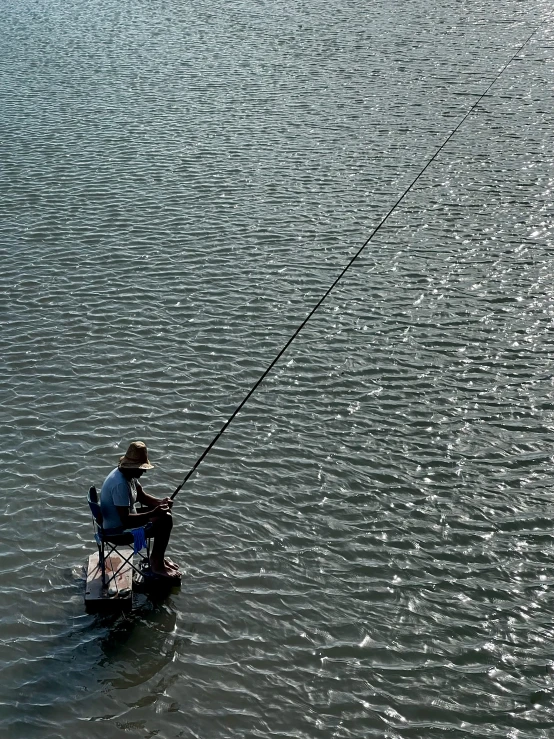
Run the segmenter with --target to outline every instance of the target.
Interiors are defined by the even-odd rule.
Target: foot
[[[177,570],[168,567],[165,560],[161,566],[150,562],[151,573],[159,577],[174,579],[180,579],[181,573]]]
[[[178,574],[182,574],[180,572],[179,566],[170,559],[165,557],[164,562],[165,567],[169,570],[173,570],[173,571]]]

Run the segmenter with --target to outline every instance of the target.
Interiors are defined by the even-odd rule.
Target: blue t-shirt
[[[130,508],[132,513],[136,512],[135,506],[137,499],[137,494],[135,480],[128,481],[121,472],[119,468],[115,468],[107,477],[103,483],[100,495],[100,502],[103,519],[103,523],[104,529],[111,529],[122,528],[122,523],[117,510],[116,506],[126,507]]]

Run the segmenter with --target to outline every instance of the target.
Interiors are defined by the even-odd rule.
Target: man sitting
[[[139,481],[144,472],[155,467],[149,462],[146,444],[140,441],[134,441],[129,446],[125,455],[120,458],[118,466],[106,478],[101,489],[100,500],[104,528],[107,534],[121,533],[126,530],[144,527],[146,536],[154,538],[150,559],[151,572],[160,577],[178,579],[182,576],[176,564],[165,558],[165,554],[173,524],[171,509],[173,502],[170,498],[158,499],[146,493]],[[145,512],[136,513],[136,501],[149,510]]]

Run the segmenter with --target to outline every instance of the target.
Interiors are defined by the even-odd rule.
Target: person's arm
[[[121,524],[125,528],[135,528],[146,525],[151,520],[156,517],[164,514],[169,510],[168,506],[157,502],[144,513],[131,513],[129,486],[128,482],[124,481],[115,486],[113,490],[110,491],[113,504],[117,511]],[[137,499],[139,494],[137,488]]]
[[[137,501],[149,508],[153,509],[159,506],[165,505],[171,508],[174,501],[167,497],[163,499],[159,499],[146,493],[139,482],[136,480]],[[135,514],[138,515],[145,515],[143,514]]]
[[[125,528],[135,528],[143,526],[147,524],[155,513],[155,509],[151,509],[146,513],[130,513],[130,507],[116,506],[117,511],[121,521],[122,526]]]

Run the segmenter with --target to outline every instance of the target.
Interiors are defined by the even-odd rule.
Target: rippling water
[[[4,0],[0,17],[0,169],[2,497],[0,527],[0,736],[13,739],[69,737],[333,737],[342,738],[551,737],[554,727],[552,470],[554,351],[553,185],[554,31],[547,1],[423,0],[189,3],[141,0]],[[160,604],[142,600],[131,618],[116,620],[84,614],[82,566],[94,548],[85,495],[88,484],[99,484],[133,437],[146,440],[156,467],[146,478],[154,495],[171,492],[305,315],[490,82],[535,28],[536,33],[392,216],[178,496],[171,554],[188,570],[182,588]]]

